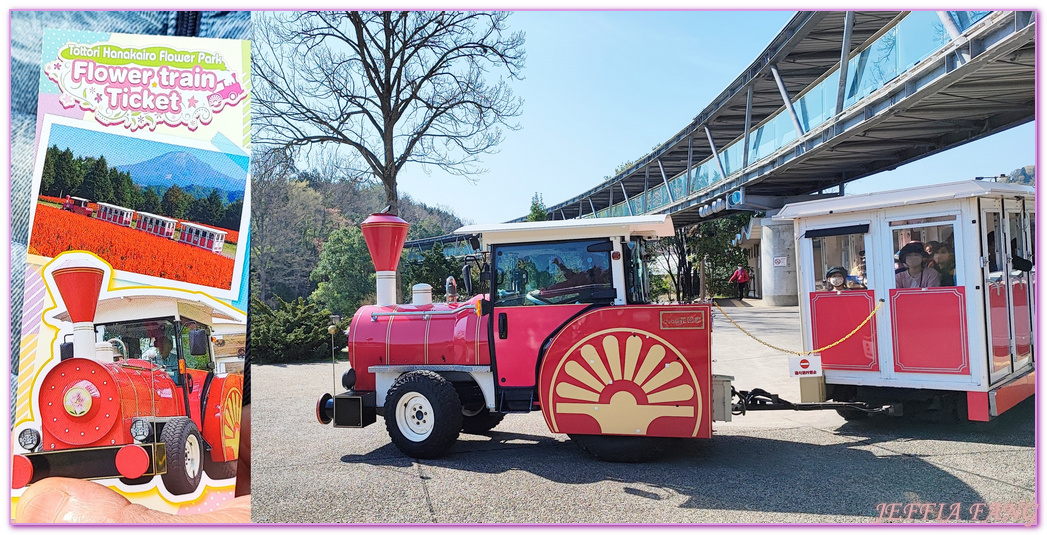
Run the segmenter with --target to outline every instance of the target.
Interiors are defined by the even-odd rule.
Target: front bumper
[[[166,473],[166,447],[164,443],[153,443],[50,451],[14,455],[12,466],[12,489],[18,489],[49,477],[66,477],[82,479],[98,479],[118,477],[133,479]]]

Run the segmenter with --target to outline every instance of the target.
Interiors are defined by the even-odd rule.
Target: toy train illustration
[[[109,203],[97,202],[97,210],[89,207],[90,200],[78,197],[66,196],[62,208],[73,213],[90,217],[122,226],[130,227],[134,224],[135,229],[164,238],[175,239],[179,242],[205,249],[221,255],[227,232],[215,228],[141,211],[137,211]],[[175,231],[179,231],[176,239]]]
[[[238,454],[243,373],[224,373],[213,347],[211,326],[216,320],[245,322],[240,315],[208,299],[187,295],[110,295],[99,299],[105,271],[88,260],[71,257],[53,271],[53,281],[65,309],[53,317],[65,342],[60,344],[60,361],[43,374],[33,392],[37,419],[17,425],[12,464],[12,489],[19,489],[47,477],[74,477],[84,479],[120,478],[127,485],[147,484],[158,474],[168,492],[179,496],[197,491],[204,473],[213,480],[234,478]]]

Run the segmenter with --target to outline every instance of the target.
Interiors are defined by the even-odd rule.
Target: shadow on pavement
[[[1014,417],[1000,419],[991,435],[973,431],[964,425],[933,425],[892,422],[848,423],[836,431],[838,436],[859,438],[845,444],[818,445],[758,437],[719,435],[710,440],[681,440],[677,448],[659,461],[641,464],[606,463],[591,458],[569,440],[493,431],[485,435],[462,435],[450,454],[438,460],[417,461],[404,457],[390,444],[366,454],[341,457],[346,464],[361,463],[386,467],[408,467],[414,462],[439,468],[495,475],[518,469],[560,484],[590,484],[608,480],[624,484],[623,492],[640,499],[661,500],[674,495],[683,498],[682,508],[877,517],[877,506],[884,503],[977,503],[985,500],[966,483],[916,455],[898,453],[871,447],[877,443],[904,437],[1033,447],[1034,441],[1030,406],[1016,408]]]

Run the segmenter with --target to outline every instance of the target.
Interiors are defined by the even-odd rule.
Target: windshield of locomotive
[[[582,303],[601,303],[614,301],[615,293],[612,283],[610,258],[611,244],[608,239],[502,246],[496,246],[494,253],[494,260],[497,292],[496,301],[500,306],[565,304]]]
[[[96,325],[96,342],[105,342],[111,345],[114,357],[117,362],[132,359],[145,360],[164,368],[170,375],[178,372],[178,357],[176,347],[176,326],[172,319],[151,319]]]

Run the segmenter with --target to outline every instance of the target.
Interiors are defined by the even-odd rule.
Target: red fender
[[[564,327],[551,343],[540,365],[539,392],[542,411],[550,430],[557,433],[711,438],[711,345],[710,307],[706,305],[657,306],[639,305],[605,307],[583,314]]]

